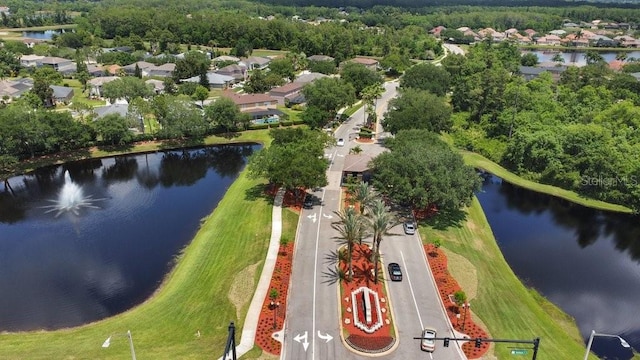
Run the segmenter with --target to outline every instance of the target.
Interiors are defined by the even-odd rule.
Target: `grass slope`
[[[627,213],[631,213],[633,211],[625,206],[608,203],[603,201],[586,198],[572,191],[566,190],[555,186],[537,183],[520,177],[492,161],[479,154],[462,150],[460,152],[464,159],[465,163],[471,166],[485,170],[501,178],[510,183],[527,189],[557,197],[588,207],[603,210]]]
[[[554,305],[532,290],[526,288],[511,270],[501,253],[479,202],[475,197],[466,214],[466,219],[460,222],[460,226],[451,226],[443,228],[437,224],[421,226],[420,232],[425,242],[430,242],[437,238],[442,239],[442,246],[446,251],[454,253],[466,259],[475,269],[477,285],[477,296],[470,299],[474,316],[478,317],[488,328],[491,338],[531,340],[537,337],[541,338],[538,360],[573,359],[583,356],[585,348],[577,328],[573,320]],[[496,344],[494,350],[498,359],[511,358],[509,344]],[[450,264],[453,275],[470,269],[456,269],[462,261],[454,261]]]

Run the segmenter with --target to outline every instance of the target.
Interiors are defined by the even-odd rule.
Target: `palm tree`
[[[368,116],[365,122],[367,126],[369,124],[371,119],[375,118],[376,105],[377,99],[381,96],[384,91],[384,88],[381,84],[377,83],[363,88],[361,96],[366,108],[365,112]]]
[[[370,207],[369,222],[373,236],[373,249],[374,257],[373,261],[374,269],[374,282],[377,283],[378,279],[378,269],[379,271],[378,263],[380,255],[380,245],[384,237],[389,236],[391,228],[398,224],[398,220],[390,211],[389,207],[386,206],[383,200],[378,198],[372,202]]]
[[[356,212],[354,208],[350,207],[340,212],[333,212],[338,216],[339,220],[331,224],[332,228],[336,230],[340,234],[333,239],[337,239],[342,244],[347,245],[348,279],[350,282],[353,278],[352,257],[353,246],[356,241],[361,242],[366,235],[366,224],[362,216]]]
[[[365,211],[368,206],[370,206],[373,199],[374,194],[370,186],[363,181],[356,186],[353,192],[354,198],[360,205],[360,213],[365,215]]]

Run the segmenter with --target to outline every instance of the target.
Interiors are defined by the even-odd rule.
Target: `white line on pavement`
[[[416,310],[420,324],[420,329],[424,329],[423,323],[421,318],[419,309],[415,295],[410,278],[407,266],[406,265],[405,259],[402,250],[400,253],[405,271],[407,280],[408,281],[413,300]]]

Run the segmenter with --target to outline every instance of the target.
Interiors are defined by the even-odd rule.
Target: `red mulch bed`
[[[434,276],[441,300],[445,304],[446,312],[451,322],[456,330],[464,333],[471,338],[488,338],[487,333],[479,326],[473,322],[472,316],[469,310],[465,316],[458,319],[457,314],[464,314],[460,308],[450,300],[449,295],[453,296],[456,291],[462,290],[456,281],[447,270],[447,258],[443,251],[432,244],[426,244],[424,248],[432,272]],[[483,342],[480,348],[475,348],[475,342],[471,341],[463,344],[462,349],[468,359],[477,359],[484,355],[489,349],[489,343]],[[464,332],[462,331],[463,327],[463,319],[464,321]]]
[[[347,331],[346,342],[359,351],[373,353],[385,351],[391,347],[396,340],[391,332],[391,319],[384,287],[384,280],[379,280],[377,284],[372,280],[374,280],[372,271],[373,267],[369,260],[371,251],[368,245],[360,245],[356,244],[353,249],[352,264],[354,274],[352,281],[341,281],[341,299],[342,327]],[[380,301],[381,309],[386,310],[382,312],[383,324],[381,328],[371,334],[365,332],[354,325],[353,318],[353,312],[346,311],[352,307],[351,296],[352,291],[363,286],[368,287],[377,292],[380,300],[385,299],[385,302]],[[348,263],[342,261],[339,266],[346,274],[348,270]],[[350,323],[346,324],[344,319],[349,319]],[[377,314],[372,317],[377,319]],[[390,320],[388,325],[385,320]],[[382,273],[382,268],[378,270]],[[374,314],[377,309],[373,309]]]
[[[275,355],[279,355],[281,351],[281,343],[272,338],[273,333],[282,329],[284,323],[286,311],[288,290],[290,279],[294,247],[292,243],[280,246],[273,275],[270,283],[269,292],[273,289],[278,290],[278,296],[274,301],[280,303],[279,307],[275,309],[270,306],[272,300],[268,292],[264,301],[259,319],[255,340],[257,345],[265,351]]]

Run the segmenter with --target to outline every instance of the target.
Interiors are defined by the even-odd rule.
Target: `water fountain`
[[[101,199],[93,199],[92,196],[85,196],[81,187],[72,181],[68,170],[65,170],[64,177],[65,181],[57,200],[49,200],[55,204],[44,207],[48,209],[46,213],[56,212],[55,217],[59,216],[63,213],[72,213],[79,217],[81,208],[99,208],[93,204],[93,202]]]

